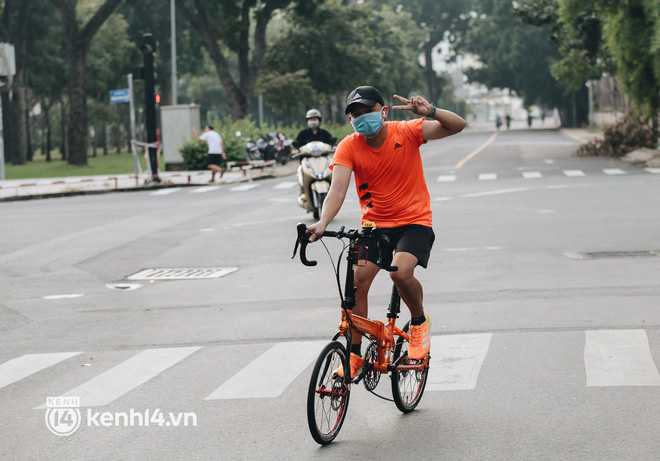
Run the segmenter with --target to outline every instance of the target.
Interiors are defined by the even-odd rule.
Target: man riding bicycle
[[[413,274],[417,265],[426,268],[435,236],[432,229],[432,216],[429,193],[425,181],[419,147],[427,141],[443,138],[461,132],[466,125],[465,120],[452,112],[440,109],[420,96],[414,96],[409,99],[394,95],[403,105],[393,106],[392,110],[406,110],[425,118],[399,122],[385,122],[389,111],[380,92],[372,86],[360,86],[348,94],[345,111],[356,132],[340,142],[332,162],[333,179],[319,222],[308,227],[312,243],[321,236],[342,206],[353,172],[362,213],[362,222],[373,221],[391,240],[390,251],[395,253],[380,264],[398,266],[398,271],[389,274],[411,313],[410,334],[408,357],[414,360],[422,360],[430,351],[430,319],[423,307],[423,288]],[[368,313],[368,291],[380,267],[376,263],[378,256],[373,248],[367,252],[367,265],[355,267],[356,304],[353,313],[365,317]],[[353,330],[350,361],[352,379],[362,368],[361,335]],[[341,366],[337,373],[344,374]]]

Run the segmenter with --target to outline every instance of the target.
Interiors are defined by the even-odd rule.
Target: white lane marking
[[[430,366],[428,380],[426,389],[432,391],[459,390],[466,390],[475,389],[480,370],[489,349],[492,333],[482,334],[450,335],[432,337]]]
[[[437,182],[451,182],[456,180],[456,176],[454,175],[442,175],[437,177]]]
[[[552,159],[547,159],[543,161],[547,164],[553,164],[556,162]]]
[[[623,175],[627,174],[627,172],[618,168],[614,168],[610,169],[603,169],[603,172],[608,175]]]
[[[282,182],[273,187],[273,189],[289,189],[294,187],[298,185],[298,183],[296,182]]]
[[[660,375],[651,355],[646,330],[596,330],[585,332],[586,336],[584,354],[585,367],[587,380],[587,386],[660,386]]]
[[[0,365],[0,388],[7,386],[28,376],[81,353],[82,352],[66,352],[62,353],[27,354],[17,358],[8,361]]]
[[[536,179],[541,178],[543,177],[541,173],[542,172],[534,171],[528,171],[522,173],[524,178],[527,179]]]
[[[286,342],[276,344],[237,373],[209,395],[205,400],[226,399],[261,398],[278,397],[293,381],[318,355],[321,349],[329,341],[310,341],[308,342]]]
[[[205,187],[200,187],[192,190],[188,193],[204,193],[220,189],[220,186],[203,186]]]
[[[65,299],[70,299],[82,297],[85,295],[81,293],[76,293],[74,294],[50,295],[44,296],[43,295],[42,299],[52,300]]]
[[[259,184],[249,183],[250,184],[246,184],[234,187],[229,190],[233,191],[246,191],[254,188],[259,187]]]
[[[496,180],[497,178],[497,174],[492,173],[489,173],[485,174],[479,174],[478,179],[481,180]]]
[[[568,177],[578,177],[585,176],[585,174],[583,171],[579,170],[563,170],[563,173]]]
[[[153,196],[168,195],[179,191],[182,188],[165,188],[167,189],[162,189],[149,193]]]
[[[103,406],[115,400],[169,368],[202,347],[193,347],[167,348],[145,350],[83,384],[65,393],[61,397],[80,397],[80,406],[87,407]],[[46,409],[45,403],[35,409]]]
[[[652,174],[660,174],[660,168],[645,168],[645,171]]]

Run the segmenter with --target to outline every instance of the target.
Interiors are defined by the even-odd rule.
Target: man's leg
[[[414,276],[414,270],[418,262],[418,258],[410,253],[401,251],[396,253],[393,259],[392,265],[398,267],[398,271],[390,273],[391,278],[396,286],[402,299],[408,307],[413,318],[417,318],[423,315],[423,289],[421,284]]]

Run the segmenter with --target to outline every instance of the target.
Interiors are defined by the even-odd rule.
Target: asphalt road
[[[466,133],[422,146],[426,177],[432,199],[436,240],[429,267],[417,274],[425,289],[425,307],[432,317],[432,366],[427,390],[416,412],[403,416],[394,405],[355,386],[344,427],[333,445],[320,449],[308,434],[305,412],[306,389],[315,354],[334,333],[339,319],[338,297],[329,259],[319,243],[309,250],[320,265],[310,269],[291,259],[297,222],[312,223],[311,216],[297,206],[295,176],[240,184],[0,203],[0,459],[353,459],[532,460],[656,460],[660,455],[660,376],[659,287],[660,255],[659,174],[613,160],[571,158],[577,144],[552,130]],[[131,281],[127,277],[149,268],[223,268],[234,271],[215,279]],[[380,274],[370,296],[371,317],[383,319],[390,286],[388,275]],[[351,189],[345,207],[330,228],[360,224],[356,193]],[[375,392],[390,398],[389,381],[385,377]],[[72,409],[76,399],[47,401],[56,396],[78,397],[80,417]],[[112,283],[141,285],[131,290],[108,287]],[[340,248],[337,242],[326,242],[335,257]]]

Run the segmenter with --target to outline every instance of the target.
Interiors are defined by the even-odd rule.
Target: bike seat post
[[[400,307],[401,299],[397,287],[393,283],[392,289],[389,307],[388,306],[388,310],[387,319],[394,319],[398,318],[398,314],[400,313]]]

